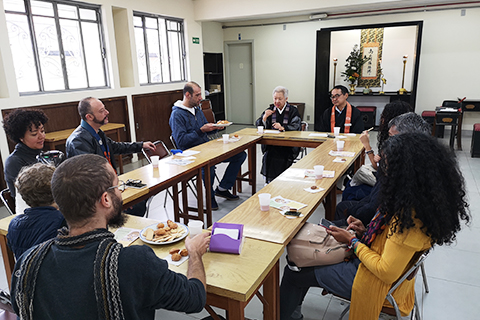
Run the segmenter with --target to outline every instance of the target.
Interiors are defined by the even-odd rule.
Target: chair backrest
[[[154,144],[156,147],[155,151],[144,149],[142,151],[145,157],[150,164],[151,162],[150,157],[156,155],[161,159],[167,156],[171,155],[171,153],[170,152],[162,141],[159,140],[154,142]]]
[[[204,99],[200,101],[200,106],[202,110],[208,109],[212,109],[211,100],[208,99]]]
[[[424,262],[430,252],[431,248],[422,252],[419,252],[413,256],[411,262],[416,261],[392,286],[389,291],[387,295],[387,299],[390,297],[395,290],[403,281],[408,280],[412,280],[416,275],[420,267]]]
[[[178,149],[178,148],[172,135],[170,135],[170,140],[174,148],[174,149]]]
[[[301,124],[301,131],[307,131],[308,129],[308,123],[304,121],[302,121]]]
[[[216,123],[215,116],[212,109],[202,109],[203,112],[206,118],[209,123]]]
[[[6,189],[5,189],[0,192],[0,196],[2,201],[11,215],[15,214],[15,199],[12,197],[10,192],[8,188]]]

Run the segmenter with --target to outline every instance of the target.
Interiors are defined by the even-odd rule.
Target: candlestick
[[[408,55],[404,55],[403,58],[403,71],[402,84],[402,88],[398,91],[401,95],[405,93],[407,93],[407,91],[404,87],[405,74],[407,59],[408,59]]]
[[[333,87],[335,87],[336,79],[336,71],[337,63],[338,59],[336,58],[333,59],[334,64],[334,68],[333,83]]]

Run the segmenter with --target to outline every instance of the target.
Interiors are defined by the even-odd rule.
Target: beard
[[[104,116],[106,117],[102,120],[98,120],[95,115],[93,121],[93,122],[101,125],[105,125],[106,121],[108,118],[108,116]]]
[[[107,225],[110,227],[115,228],[119,228],[123,226],[126,222],[128,220],[128,216],[122,212],[122,200],[114,194],[112,195],[113,203],[113,210],[112,214],[107,221]]]

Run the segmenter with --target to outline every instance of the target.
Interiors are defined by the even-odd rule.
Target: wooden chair
[[[414,264],[395,282],[392,285],[386,296],[386,298],[390,303],[393,307],[383,307],[381,312],[389,315],[396,316],[397,320],[401,320],[402,318],[398,305],[395,300],[393,296],[393,292],[406,280],[410,281],[415,278],[417,273],[419,269],[422,269],[422,277],[427,277],[424,273],[423,265],[431,249],[415,254],[411,261]],[[349,299],[332,294],[334,297],[347,303],[346,307],[340,315],[339,320],[342,320],[345,315],[346,315],[350,308],[350,303]],[[415,314],[415,320],[420,320],[422,319],[419,311],[418,302],[415,294],[414,308],[411,313],[411,320]],[[322,295],[328,294],[327,290],[323,290]],[[428,293],[428,284],[425,291]]]
[[[0,196],[2,201],[7,209],[11,215],[14,215],[15,213],[15,199],[12,197],[8,187],[0,192]]]

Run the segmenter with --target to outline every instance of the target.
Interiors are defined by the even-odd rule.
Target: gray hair
[[[389,122],[388,127],[390,128],[395,126],[397,131],[401,134],[406,133],[420,133],[431,134],[431,126],[419,115],[413,112],[409,112],[400,115],[394,118]]]
[[[283,93],[285,98],[288,98],[288,89],[285,87],[281,86],[276,86],[272,93],[272,97],[276,92]]]

